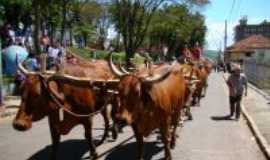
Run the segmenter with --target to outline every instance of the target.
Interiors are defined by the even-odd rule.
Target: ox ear
[[[142,83],[137,83],[135,87],[135,92],[137,95],[135,96],[141,97],[143,89],[142,91]]]
[[[50,93],[52,97],[53,96],[57,99],[61,101],[64,101],[65,97],[63,93],[61,93],[58,85],[57,82],[53,81],[49,81],[48,84],[49,95]]]
[[[200,80],[191,80],[189,83],[190,85],[197,84],[201,82]]]

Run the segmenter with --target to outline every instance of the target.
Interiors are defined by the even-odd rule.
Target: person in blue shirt
[[[37,71],[39,68],[39,66],[36,58],[34,54],[32,53],[30,53],[28,59],[24,62],[25,64],[26,69],[30,70],[31,71]]]

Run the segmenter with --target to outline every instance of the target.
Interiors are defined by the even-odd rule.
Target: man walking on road
[[[235,111],[236,113],[236,120],[239,120],[241,111],[241,100],[245,89],[245,96],[247,96],[247,81],[246,77],[242,74],[241,73],[241,66],[239,65],[234,65],[232,74],[229,77],[227,81],[227,83],[229,88],[229,92],[230,110],[230,116],[231,118],[234,114]]]

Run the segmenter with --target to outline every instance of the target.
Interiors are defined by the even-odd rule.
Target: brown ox
[[[192,120],[193,118],[191,111],[192,99],[192,97],[195,93],[197,87],[200,82],[199,78],[200,72],[198,68],[197,68],[192,64],[181,64],[176,61],[172,62],[174,63],[168,64],[169,63],[164,63],[156,65],[152,65],[152,66],[150,69],[150,74],[153,74],[153,72],[157,72],[165,67],[167,67],[171,66],[173,71],[176,72],[180,72],[181,76],[185,78],[185,82],[186,88],[187,86],[186,93],[185,112],[183,112],[188,118],[188,120]],[[145,69],[142,69],[138,71],[140,72],[134,73],[141,76],[143,76],[149,75],[149,70]]]
[[[208,86],[208,76],[209,76],[211,72],[213,67],[213,63],[208,59],[205,59],[203,62],[203,66],[205,70],[206,74],[206,78],[205,85],[203,88],[203,91],[202,96],[204,97],[206,95],[206,91]]]
[[[119,95],[118,99],[120,105],[118,109],[117,116],[118,120],[124,120],[127,124],[131,125],[135,135],[137,141],[138,147],[138,159],[143,159],[143,137],[148,136],[154,129],[159,129],[162,136],[162,140],[164,144],[165,152],[165,159],[167,160],[171,159],[170,146],[172,149],[175,145],[175,141],[176,137],[175,134],[179,121],[181,113],[181,109],[184,107],[186,100],[186,89],[185,80],[181,73],[177,71],[171,71],[168,67],[162,68],[158,71],[154,71],[154,78],[148,77],[143,77],[140,75],[133,74],[129,74],[123,75],[110,61],[113,72],[117,75],[121,77],[118,87]],[[156,77],[156,75],[157,72],[162,74]],[[173,128],[171,133],[171,127]]]
[[[196,102],[199,106],[200,104],[201,97],[204,97],[206,95],[207,85],[208,87],[207,81],[208,77],[211,72],[212,66],[210,62],[206,60],[203,61],[199,63],[201,64],[195,65],[196,70],[199,70],[199,75],[198,77],[200,81],[201,82],[197,84],[196,90],[193,97],[194,99],[194,104],[196,104]]]
[[[40,74],[34,73],[30,73],[27,71],[20,65],[20,70],[26,74],[26,79],[22,86],[22,101],[17,114],[13,122],[14,128],[20,131],[25,131],[31,128],[33,122],[40,120],[47,116],[48,117],[50,130],[52,141],[52,148],[51,159],[56,159],[56,153],[60,139],[60,135],[68,134],[73,127],[77,125],[82,124],[85,130],[85,138],[86,138],[90,148],[90,156],[96,159],[97,155],[95,145],[92,140],[92,115],[79,117],[75,114],[88,114],[102,109],[102,113],[105,121],[105,128],[104,135],[100,143],[104,141],[107,135],[109,125],[108,119],[106,116],[106,110],[102,108],[109,100],[107,94],[102,87],[95,89],[88,79],[87,87],[72,85],[76,80],[71,81],[70,77],[54,76],[49,79]],[[108,67],[107,63],[98,61],[93,65],[99,67],[89,68],[91,64],[85,64],[88,68],[84,66],[77,66],[69,65],[65,66],[65,73],[72,75],[81,77],[90,76],[97,78],[98,77],[104,79],[109,79],[113,77]],[[62,112],[60,108],[64,108],[64,112]],[[104,63],[106,66],[101,67]],[[107,66],[107,73],[106,71],[105,67]],[[94,75],[91,74],[92,71]]]

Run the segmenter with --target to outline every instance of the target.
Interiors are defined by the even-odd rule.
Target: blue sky
[[[211,4],[206,7],[202,13],[206,16],[206,24],[208,28],[207,37],[206,36],[207,43],[206,48],[215,50],[220,48],[220,42],[223,46],[225,19],[229,20],[228,21],[228,45],[231,45],[233,42],[234,31],[233,30],[234,26],[238,24],[239,19],[244,16],[248,16],[248,24],[254,24],[262,22],[264,20],[270,21],[270,0],[236,0],[233,8],[231,13],[232,4],[234,0],[210,0]]]

